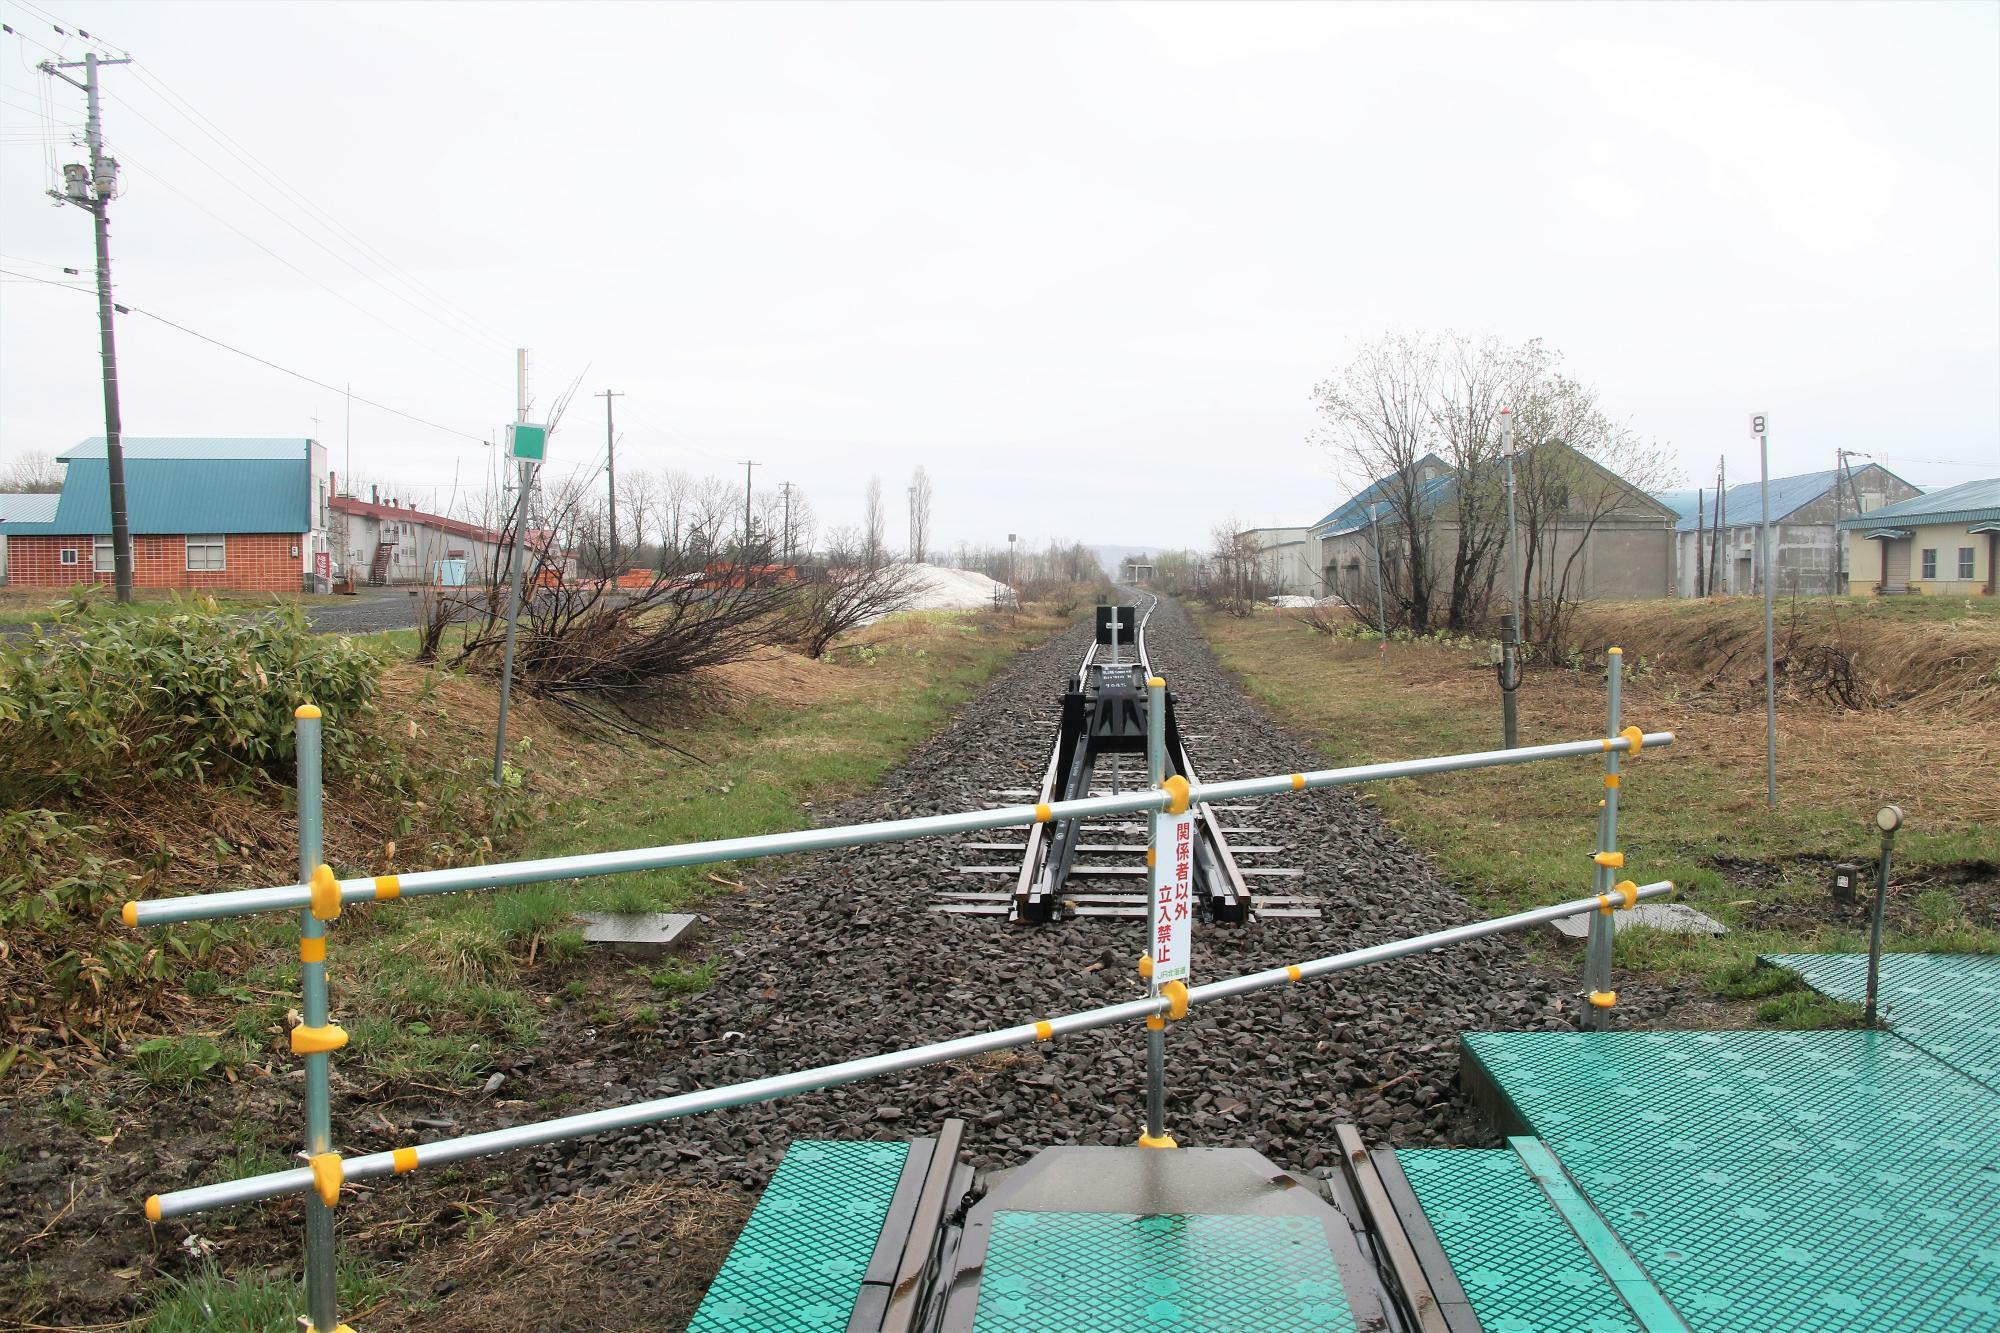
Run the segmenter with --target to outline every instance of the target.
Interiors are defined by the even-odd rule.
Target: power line
[[[160,184],[202,213],[234,233],[329,295],[414,345],[484,383],[498,385],[499,381],[472,368],[418,338],[396,324],[341,293],[237,225],[208,207],[156,171],[127,155],[120,158],[122,164],[133,168]]]
[[[392,288],[286,216],[121,97],[116,99],[138,118],[272,216],[383,291],[457,336],[510,348],[511,341],[490,330],[403,271],[382,252],[339,223],[294,188],[168,84],[163,77],[133,65],[132,73],[170,108],[290,200],[330,234],[377,267],[401,276],[406,284],[426,294],[437,308],[428,308]],[[66,32],[54,16],[23,0],[9,1],[44,18],[59,32]],[[108,47],[105,42],[85,35],[86,39]]]
[[[270,368],[330,392],[345,394],[347,390],[284,366],[215,337],[202,333],[156,313],[137,306],[121,304],[116,307],[121,313],[138,314]],[[353,399],[366,405],[429,428],[485,445],[491,443],[482,437],[423,418],[358,394],[352,394]],[[0,274],[64,289],[90,291],[88,287],[81,288],[0,267]]]
[[[402,280],[413,289],[435,300],[441,308],[453,314],[472,330],[506,346],[510,341],[475,317],[470,312],[408,273],[379,249],[310,200],[161,78],[136,65],[133,72],[148,88],[164,99],[200,130],[311,215],[332,234],[348,243],[355,251]]]

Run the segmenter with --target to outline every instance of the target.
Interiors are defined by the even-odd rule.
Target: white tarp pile
[[[923,564],[915,566],[916,595],[910,609],[936,610],[993,608],[997,590],[1003,600],[1011,600],[1011,594],[1003,591],[1006,586],[982,573]]]

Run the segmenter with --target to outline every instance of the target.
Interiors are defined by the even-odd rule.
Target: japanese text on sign
[[[1193,905],[1194,816],[1191,811],[1177,815],[1156,815],[1158,860],[1155,872],[1152,955],[1154,959],[1154,980],[1158,983],[1189,978]]]

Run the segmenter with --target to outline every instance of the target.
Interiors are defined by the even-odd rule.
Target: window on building
[[[112,538],[108,536],[93,537],[93,569],[97,572],[113,572],[115,568],[115,549]]]
[[[218,534],[206,535],[190,535],[185,538],[186,548],[185,568],[189,571],[220,571],[225,569],[225,536]]]
[[[1937,551],[1933,549],[1924,549],[1921,553],[1921,578],[1928,580],[1937,578]]]
[[[1974,576],[1975,548],[1971,547],[1958,547],[1957,577],[1962,580],[1971,580]]]
[[[60,552],[60,564],[67,566],[75,566],[78,562],[78,551],[73,548],[63,548]]]

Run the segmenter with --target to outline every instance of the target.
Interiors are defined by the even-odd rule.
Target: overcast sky
[[[825,521],[854,522],[867,474],[882,475],[899,542],[902,488],[920,461],[935,477],[935,540],[1202,544],[1211,525],[1310,523],[1347,493],[1312,436],[1311,386],[1382,329],[1456,329],[1549,340],[1617,417],[1673,446],[1692,485],[1726,452],[1733,478],[1755,476],[1747,413],[1770,412],[1774,475],[1831,467],[1836,446],[1862,449],[1925,486],[2000,474],[2000,5],[1070,5],[228,4],[1,0],[0,149],[0,268],[50,278],[92,266],[89,216],[46,199],[45,93],[61,135],[82,124],[82,95],[33,71],[43,43],[80,58],[47,16],[129,51],[139,64],[104,71],[106,136],[126,170],[112,222],[118,299],[460,434],[353,406],[354,471],[441,497],[485,482],[488,435],[513,416],[513,346],[532,348],[535,415],[588,365],[581,393],[619,389],[620,467],[673,467],[803,485]],[[343,464],[343,399],[135,314],[118,321],[125,429],[133,435],[319,435]],[[87,295],[0,278],[0,459],[103,433],[94,307]],[[603,401],[581,396],[551,446],[558,465],[595,464],[603,446]],[[305,209],[236,156],[268,166]]]

